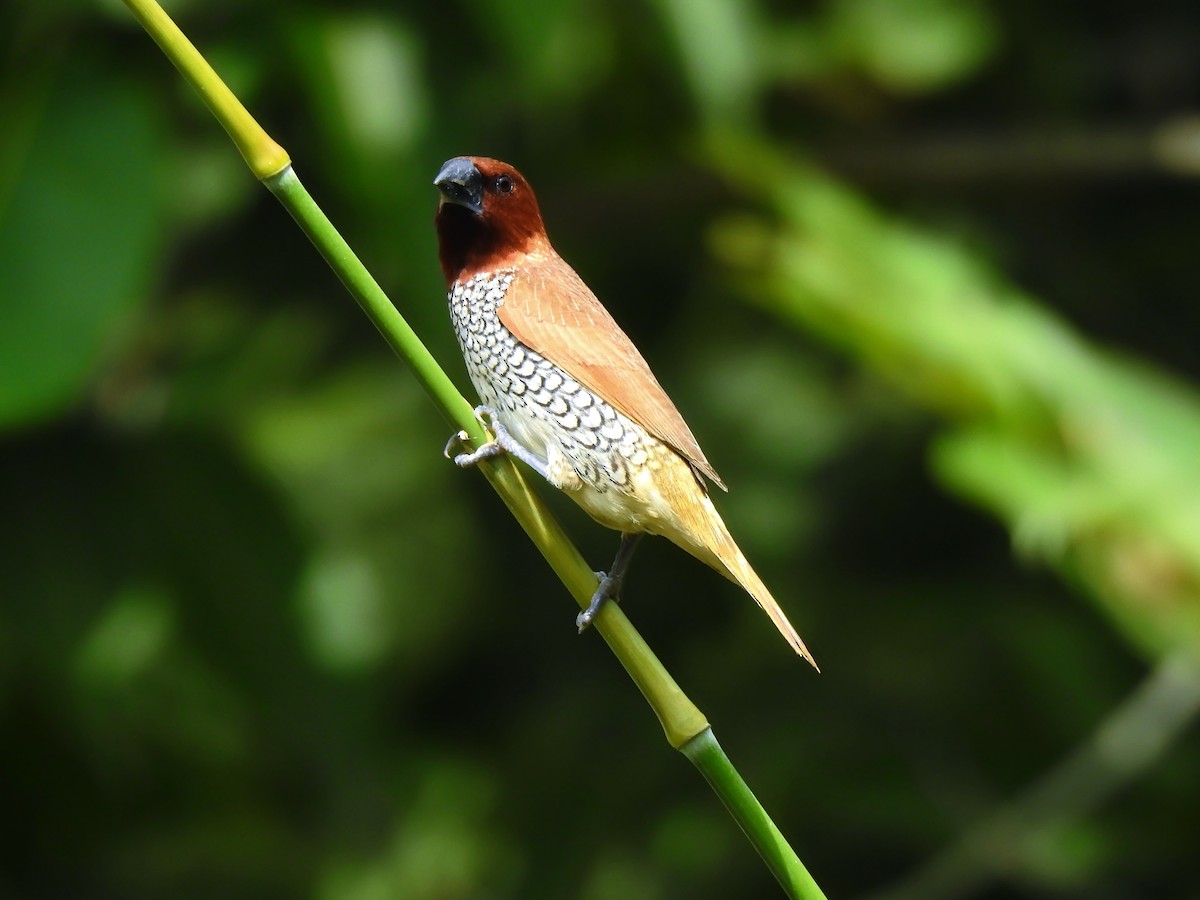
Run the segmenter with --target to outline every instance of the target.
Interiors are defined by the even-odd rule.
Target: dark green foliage
[[[1191,897],[1200,889],[1196,645],[1200,606],[1200,406],[1196,398],[1195,156],[1200,17],[1192,3],[1079,7],[916,0],[835,0],[802,8],[764,2],[488,3],[454,5],[171,4],[169,10],[293,159],[302,178],[450,373],[464,385],[435,260],[432,177],[445,157],[474,152],[510,159],[534,181],[555,241],[640,344],[733,491],[717,499],[733,531],[810,643],[825,674],[807,672],[742,593],[664,542],[646,544],[632,571],[626,606],[830,897]],[[573,603],[480,479],[442,460],[445,426],[311,248],[120,6],[55,3],[11,11],[0,53],[0,763],[0,897],[632,898],[777,896],[777,887],[693,770],[665,749],[656,723],[595,635],[573,636]],[[617,540],[551,497],[590,560],[606,565]]]

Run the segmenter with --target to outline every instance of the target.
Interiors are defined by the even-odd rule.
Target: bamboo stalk
[[[189,83],[193,85],[231,137],[254,174],[284,205],[391,347],[413,372],[437,407],[454,428],[464,430],[476,446],[487,438],[472,409],[306,190],[293,170],[288,154],[262,129],[190,42],[154,0],[125,0],[127,5]],[[823,894],[715,740],[705,716],[685,694],[616,604],[608,603],[593,623],[657,715],[670,745],[690,758],[715,790],[790,897],[800,900],[824,900]],[[597,585],[596,576],[510,459],[500,456],[479,466],[483,473],[582,608],[586,608]]]

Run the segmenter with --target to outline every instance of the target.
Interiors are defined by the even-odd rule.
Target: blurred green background
[[[554,241],[639,343],[733,491],[717,500],[740,543],[808,640],[825,673],[808,672],[740,591],[663,541],[643,547],[625,604],[831,898],[1200,898],[1200,418],[1196,247],[1200,246],[1200,9],[1193,1],[1085,5],[957,0],[701,0],[335,4],[179,0],[167,8],[294,160],[299,174],[453,377],[469,389],[449,326],[432,231],[437,166],[453,154],[495,155],[517,164],[536,186]],[[571,601],[478,475],[457,472],[440,455],[448,429],[276,202],[254,182],[222,133],[118,1],[7,4],[0,47],[0,679],[0,898],[713,898],[778,896],[773,882],[699,777],[665,742],[649,711],[596,635],[575,636]],[[552,497],[589,560],[606,566],[617,539]]]

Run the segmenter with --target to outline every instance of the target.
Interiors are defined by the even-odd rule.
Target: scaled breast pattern
[[[451,316],[471,379],[483,403],[497,411],[498,418],[520,443],[545,462],[550,445],[556,444],[585,485],[601,493],[614,489],[624,494],[632,490],[630,469],[642,468],[665,447],[643,429],[547,359],[518,341],[499,319],[497,311],[514,279],[513,270],[482,274],[454,285],[449,295]]]

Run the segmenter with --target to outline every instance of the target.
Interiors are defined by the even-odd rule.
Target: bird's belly
[[[496,390],[495,385],[479,386],[481,395],[491,394],[489,405],[496,409],[500,420],[517,440],[545,463],[568,495],[601,524],[620,531],[657,531],[656,522],[669,513],[653,488],[652,471],[660,466],[660,458],[671,451],[618,411],[569,379],[563,382],[577,391],[558,395],[548,404],[517,398]]]

